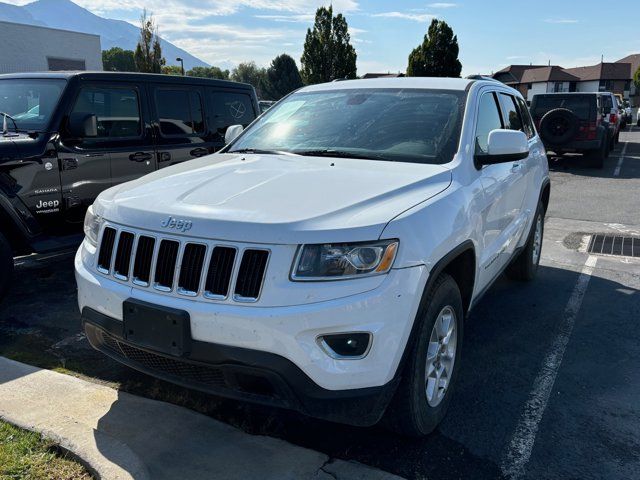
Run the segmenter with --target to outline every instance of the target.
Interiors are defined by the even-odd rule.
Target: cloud
[[[275,22],[292,23],[304,23],[309,24],[314,21],[315,15],[313,14],[295,14],[291,15],[269,14],[261,14],[253,16],[256,18],[267,20],[271,20]]]
[[[432,8],[439,8],[444,9],[449,8],[453,8],[458,6],[458,4],[454,3],[432,3],[427,5]]]
[[[575,24],[579,23],[579,21],[575,19],[545,19],[544,21],[545,23],[556,24]]]
[[[431,14],[413,13],[409,13],[394,11],[391,12],[386,12],[374,14],[370,15],[373,17],[394,18],[407,20],[419,22],[423,23],[437,17]]]
[[[359,7],[357,0],[302,0],[205,0],[201,1],[179,0],[147,0],[144,4],[148,11],[158,14],[176,9],[182,10],[188,9],[206,16],[221,16],[234,14],[246,8],[257,10],[264,10],[296,14],[304,14],[321,6],[333,5],[334,11],[345,13],[357,11]],[[94,12],[103,15],[113,11],[124,12],[137,12],[136,17],[143,8],[139,0],[74,0],[77,4]]]

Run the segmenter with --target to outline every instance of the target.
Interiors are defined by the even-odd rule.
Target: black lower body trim
[[[394,394],[399,382],[399,376],[383,386],[358,389],[333,391],[320,387],[292,362],[277,354],[192,340],[190,353],[185,357],[175,357],[135,345],[125,340],[121,322],[85,306],[82,312],[83,327],[92,346],[121,363],[148,374],[182,386],[229,398],[294,410],[313,417],[358,426],[371,426],[379,421]]]

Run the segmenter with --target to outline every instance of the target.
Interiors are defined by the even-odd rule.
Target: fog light
[[[352,333],[346,333],[326,335],[318,337],[318,341],[320,345],[327,354],[333,358],[338,359],[359,359],[366,356],[370,348],[372,341],[372,334],[368,332],[354,332]]]

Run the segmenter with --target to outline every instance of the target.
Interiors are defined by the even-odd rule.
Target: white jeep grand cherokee
[[[372,425],[386,413],[389,426],[413,436],[430,433],[444,416],[458,372],[465,316],[503,269],[513,278],[529,281],[535,274],[540,257],[545,210],[550,196],[546,155],[520,93],[499,83],[485,80],[401,78],[347,81],[306,87],[280,101],[219,153],[171,167],[103,192],[86,214],[85,239],[74,260],[84,329],[93,346],[124,364],[178,384],[229,397],[298,410],[309,415],[356,425]]]

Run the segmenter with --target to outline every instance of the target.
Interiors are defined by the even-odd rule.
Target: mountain
[[[105,50],[117,46],[124,49],[135,50],[139,36],[139,28],[125,21],[105,18],[96,15],[68,0],[38,0],[20,7],[0,2],[0,20],[88,33],[100,35],[102,49]],[[186,70],[196,66],[207,66],[209,65],[169,42],[161,38],[161,44],[163,55],[169,65],[177,64],[174,58],[181,57],[184,61],[184,66]]]

